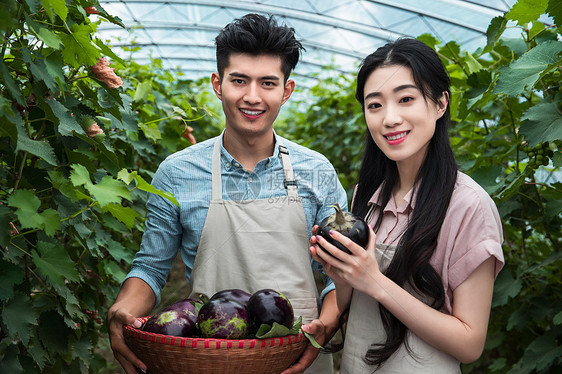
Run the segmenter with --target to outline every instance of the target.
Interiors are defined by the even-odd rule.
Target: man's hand
[[[126,344],[123,335],[123,325],[131,325],[136,328],[141,328],[141,322],[123,308],[112,310],[113,308],[108,311],[108,321],[109,337],[114,356],[119,362],[127,374],[134,374],[138,373],[137,368],[146,373],[147,368],[145,364],[132,352]]]
[[[292,366],[281,373],[282,374],[299,374],[304,372],[313,362],[319,354],[320,350],[309,343],[301,356]],[[327,343],[326,329],[323,323],[319,319],[315,319],[310,324],[302,325],[302,330],[314,336],[316,341],[321,345],[323,345]]]
[[[110,308],[108,312],[107,319],[111,348],[115,357],[127,374],[138,374],[138,369],[142,372],[146,372],[147,367],[129,348],[125,342],[123,334],[123,325],[131,325],[136,328],[141,328],[141,322],[135,317],[148,315],[154,306],[156,298],[151,288],[142,280],[138,278],[129,278],[123,284],[115,302]]]

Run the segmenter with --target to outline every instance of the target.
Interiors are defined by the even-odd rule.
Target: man
[[[326,344],[337,329],[339,312],[336,307],[334,286],[329,279],[320,299],[312,272],[318,264],[312,263],[308,248],[313,226],[334,211],[330,206],[336,201],[343,207],[347,208],[347,197],[332,166],[325,157],[276,135],[272,127],[281,107],[292,94],[296,83],[288,78],[299,59],[302,46],[295,38],[293,29],[278,25],[274,19],[254,14],[248,14],[226,26],[216,38],[217,72],[212,74],[211,81],[215,93],[221,101],[225,117],[225,130],[221,136],[191,146],[168,157],[159,167],[152,183],[158,189],[172,192],[179,203],[179,207],[154,194],[150,195],[147,204],[146,230],[132,268],[108,314],[111,345],[115,356],[127,373],[136,373],[136,368],[145,369],[145,364],[128,349],[122,337],[122,324],[140,325],[136,317],[148,315],[159,300],[160,293],[178,249],[186,266],[186,279],[190,282],[192,294],[205,294],[209,297],[221,289],[240,288],[252,293],[259,289],[272,288],[285,294],[291,300],[296,316],[303,316],[304,328],[312,333],[320,344]],[[331,355],[318,355],[319,351],[310,344],[302,357],[283,374],[304,373],[332,373]]]

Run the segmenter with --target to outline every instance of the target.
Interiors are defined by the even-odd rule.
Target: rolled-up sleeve
[[[149,192],[147,203],[147,215],[145,225],[145,231],[142,238],[140,249],[136,254],[130,271],[124,280],[134,277],[142,279],[151,287],[156,297],[157,305],[160,301],[160,294],[166,283],[167,277],[180,246],[182,235],[182,229],[179,217],[179,208],[167,199]],[[155,175],[151,185],[162,191],[174,193],[174,184],[167,169],[172,166],[167,162],[162,162]]]

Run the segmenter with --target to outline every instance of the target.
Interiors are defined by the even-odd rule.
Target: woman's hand
[[[345,236],[335,231],[330,232],[331,237],[344,245],[352,254],[347,254],[331,244],[322,237],[318,235],[312,236],[310,252],[315,260],[322,264],[326,273],[334,282],[337,288],[345,285],[363,292],[367,291],[377,284],[376,278],[381,274],[375,255],[375,250],[376,236],[371,227],[369,227],[370,233],[370,238],[367,247],[364,249]]]

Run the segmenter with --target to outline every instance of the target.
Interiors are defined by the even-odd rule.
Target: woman
[[[356,98],[362,105],[368,129],[366,148],[351,211],[367,220],[372,229],[369,245],[365,250],[335,231],[330,234],[350,250],[351,254],[344,253],[319,236],[312,236],[310,252],[336,284],[338,308],[349,311],[341,368],[341,373],[460,373],[460,364],[474,361],[480,357],[485,341],[495,278],[503,265],[501,221],[492,199],[476,182],[458,170],[448,137],[450,91],[448,74],[435,51],[421,42],[413,39],[401,39],[380,48],[365,59],[358,74]]]

